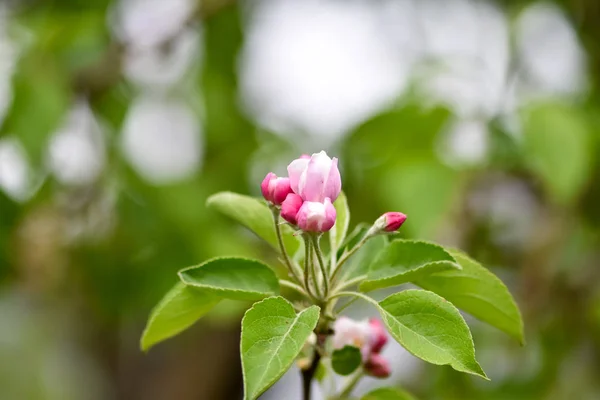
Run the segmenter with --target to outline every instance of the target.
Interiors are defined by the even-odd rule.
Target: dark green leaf
[[[279,248],[271,211],[264,201],[251,197],[230,192],[223,192],[210,196],[207,201],[207,206],[220,212],[239,222],[254,232],[260,237],[265,240],[276,249],[280,249]],[[285,246],[290,255],[294,255],[300,248],[300,241],[297,237],[293,236],[293,230],[288,226],[282,223],[281,228],[283,233]]]
[[[397,341],[412,354],[428,362],[439,365],[449,365],[459,371],[470,373],[488,379],[476,360],[473,341],[469,328],[457,309],[445,299],[431,292],[422,290],[407,290],[391,295],[379,303],[381,316],[390,334]]]
[[[519,309],[507,288],[495,275],[475,261],[460,252],[450,251],[458,263],[462,266],[462,270],[450,270],[430,275],[420,279],[414,282],[423,288],[434,292],[442,296],[459,308],[471,314],[477,318],[507,333],[523,343],[523,324]]]
[[[179,281],[162,299],[152,311],[141,339],[141,348],[145,351],[149,349],[154,345],[179,333],[195,323],[201,317],[205,315],[208,311],[220,301],[219,297],[205,291],[187,286]]]
[[[357,369],[361,364],[362,360],[362,356],[359,348],[352,346],[346,346],[341,349],[336,350],[332,353],[331,364],[334,371],[340,375],[346,376],[349,375]]]
[[[379,388],[367,394],[360,399],[363,400],[415,400],[415,398],[407,392],[401,389],[397,388]]]
[[[291,303],[281,297],[271,297],[254,304],[252,308],[247,311],[242,321],[241,348],[242,367],[245,391],[244,400],[253,400],[257,398],[286,372],[300,352],[318,322],[320,309],[316,306],[312,306],[297,314]]]
[[[187,285],[199,288],[224,298],[239,300],[256,300],[280,293],[278,280],[274,272],[266,265],[256,260],[233,258],[216,258],[194,267],[190,267],[179,271],[180,280]]]
[[[361,291],[366,291],[393,286],[419,279],[432,273],[448,270],[455,270],[461,268],[450,254],[442,247],[432,243],[420,241],[400,240],[394,240],[388,245],[371,266],[367,280],[360,285]]]

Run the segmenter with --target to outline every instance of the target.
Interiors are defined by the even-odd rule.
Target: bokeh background
[[[600,398],[600,5],[597,1],[339,0],[7,0],[0,3],[0,400],[240,399],[242,390],[238,351],[239,323],[245,304],[223,303],[193,328],[143,354],[137,344],[151,308],[176,280],[175,271],[218,255],[247,255],[275,263],[274,254],[256,236],[203,206],[208,195],[225,189],[258,196],[259,182],[269,170],[284,174],[286,164],[299,154],[325,149],[340,159],[344,186],[355,223],[373,220],[384,211],[397,210],[410,216],[402,230],[405,237],[429,239],[464,249],[501,277],[515,296],[525,318],[526,347],[469,317],[480,362],[493,381],[487,382],[422,362],[391,345],[386,352],[394,361],[394,375],[383,383],[368,379],[363,385],[400,384],[422,399],[551,400]],[[293,370],[264,399],[298,399],[298,372]],[[366,315],[373,310],[354,309],[354,315]]]

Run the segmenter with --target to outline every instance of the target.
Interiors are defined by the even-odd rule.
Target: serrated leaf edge
[[[187,267],[180,270],[177,273],[181,282],[188,286],[204,289],[216,292],[225,292],[248,293],[270,296],[279,294],[276,292],[260,292],[249,290],[242,290],[233,288],[231,289],[220,288],[212,286],[194,283],[186,281],[182,275],[186,271],[203,267],[207,264],[215,261],[224,260],[229,260],[248,261],[260,264],[266,267],[272,272],[279,287],[277,276],[273,270],[267,264],[255,259],[243,257],[230,257],[224,256],[222,257],[215,257],[204,262],[198,265]]]
[[[244,400],[249,400],[247,399],[255,400],[285,374],[293,362],[287,367],[281,373],[269,381],[258,390],[257,389],[256,397],[249,397],[246,388],[246,376],[245,369],[242,361],[242,370],[244,390]],[[277,299],[281,299],[290,306],[295,313],[293,306],[288,300],[281,296],[271,296],[255,303],[245,312],[243,318],[242,317],[240,340],[240,358],[243,355],[242,342],[241,338],[243,337],[244,329],[244,320],[249,312],[253,310],[256,305]],[[297,313],[293,323],[291,323],[288,331],[289,332],[303,314],[310,310],[317,309],[320,314],[320,307],[313,305]],[[315,323],[315,327],[311,328],[314,330],[318,322],[318,318]]]
[[[439,365],[448,365],[459,371],[482,377],[483,379],[490,380],[485,373],[485,372],[481,367],[475,357],[476,353],[473,338],[469,327],[457,308],[450,302],[433,292],[427,290],[417,289],[411,289],[392,294],[379,302],[379,308],[383,312],[381,313],[383,318],[387,319],[390,314],[382,307],[380,303],[391,297],[400,294],[398,293],[415,292],[428,292],[439,298],[445,302],[456,311],[467,328],[467,331],[473,353],[473,357],[475,362],[481,371],[481,374],[466,369],[462,370],[459,370],[449,363],[438,363],[417,355],[403,345],[397,340],[396,341],[411,354],[416,357],[432,364]],[[397,323],[403,326],[410,331],[413,330],[398,322]],[[455,359],[453,355],[449,355],[461,365],[462,363]],[[390,332],[392,336],[394,335]],[[435,347],[439,346],[434,345]]]

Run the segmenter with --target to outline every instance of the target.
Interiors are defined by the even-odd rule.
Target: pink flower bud
[[[324,202],[327,197],[332,202],[336,200],[341,191],[341,179],[337,163],[337,158],[332,159],[323,151],[312,155],[309,159],[304,155],[290,163],[288,167],[288,173],[292,190],[297,194],[301,196],[303,200],[311,202]]]
[[[297,217],[297,224],[304,232],[325,232],[330,230],[335,223],[336,217],[336,211],[329,198],[325,198],[324,203],[318,202],[304,201],[304,202],[298,212]]]
[[[277,177],[273,172],[269,172],[264,179],[261,184],[261,191],[265,199],[276,205],[280,205],[286,198],[288,194],[292,193],[290,182],[289,178],[283,178]]]
[[[370,375],[374,377],[381,378],[387,378],[391,373],[391,369],[388,360],[383,357],[382,355],[374,353],[370,358],[365,364],[365,371]]]
[[[281,205],[281,217],[293,225],[297,225],[297,215],[299,211],[303,204],[303,201],[301,197],[294,193],[289,193],[286,198]]]
[[[388,340],[388,336],[387,332],[384,327],[382,322],[379,319],[373,318],[369,320],[370,332],[371,351],[374,353],[379,353],[387,342]]]
[[[346,346],[353,346],[360,349],[362,356],[363,362],[365,362],[369,359],[371,352],[371,347],[369,342],[370,328],[368,321],[356,321],[343,316],[336,320],[334,324],[333,347],[335,349],[340,349]]]
[[[374,224],[374,228],[378,231],[393,232],[399,229],[408,217],[404,214],[399,212],[387,212],[377,219]]]

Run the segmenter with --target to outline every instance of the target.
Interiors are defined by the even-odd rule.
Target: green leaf
[[[209,197],[206,203],[209,208],[214,209],[237,221],[254,232],[276,249],[279,249],[277,237],[275,231],[272,214],[265,202],[256,198],[230,192],[220,192]],[[293,229],[287,225],[282,224],[281,228],[283,236],[283,240],[288,253],[292,256],[299,250],[301,244],[299,239],[293,235]]]
[[[448,301],[432,292],[421,290],[407,290],[391,295],[379,303],[381,316],[390,334],[397,341],[412,354],[428,362],[439,365],[449,365],[459,371],[470,373],[488,379],[476,360],[474,346],[470,330],[458,310]]]
[[[367,394],[360,399],[363,400],[416,400],[413,396],[407,392],[398,388],[379,388]]]
[[[349,375],[357,369],[361,365],[362,361],[362,356],[359,348],[352,346],[347,345],[340,349],[335,350],[332,354],[331,363],[333,370],[340,375],[345,376]]]
[[[197,320],[203,316],[220,301],[219,297],[205,291],[187,286],[179,281],[161,300],[151,312],[147,325],[143,333],[140,344],[142,350],[146,351],[156,344],[177,334],[194,324]]]
[[[245,392],[244,400],[254,400],[281,377],[289,368],[302,349],[305,342],[317,325],[320,310],[318,306],[312,306],[297,314],[291,303],[281,297],[271,297],[254,304],[246,313],[242,321],[241,348],[242,367]]]
[[[456,270],[461,268],[454,259],[443,247],[429,242],[405,240],[394,240],[388,245],[371,266],[367,280],[360,285],[361,291],[368,291],[397,285],[417,280],[432,273],[449,270]]]
[[[350,214],[345,194],[342,191],[333,204],[336,210],[336,222],[330,231],[329,231],[331,247],[331,251],[337,251],[341,246],[346,236],[348,230],[350,219]]]
[[[462,270],[450,270],[430,275],[414,282],[419,286],[442,296],[464,311],[514,337],[522,343],[524,339],[523,332],[523,324],[520,312],[509,291],[499,278],[475,261],[458,251],[450,251],[458,263],[462,266]]]
[[[256,260],[233,258],[215,258],[197,266],[190,267],[179,271],[180,280],[187,285],[199,288],[224,298],[239,300],[257,300],[274,295],[279,294],[279,284],[275,273],[266,265]]]
[[[388,237],[383,235],[378,235],[368,240],[349,260],[346,266],[345,265],[344,279],[347,280],[359,277],[359,276],[368,274],[373,263],[385,249],[388,244]],[[366,234],[366,229],[364,233]]]
[[[580,194],[584,186],[589,180],[593,166],[590,128],[584,115],[579,113],[576,109],[560,104],[539,104],[529,109],[523,116],[524,124],[524,142],[526,161],[541,178],[549,193],[560,202],[565,203],[570,201]]]

